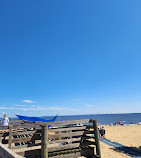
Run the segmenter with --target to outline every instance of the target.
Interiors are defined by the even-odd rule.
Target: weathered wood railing
[[[2,144],[0,142],[0,158],[25,158],[23,157],[19,155],[18,155],[11,150],[7,148]]]
[[[6,129],[6,132],[0,134],[1,139],[2,143],[7,145],[7,146],[18,154],[22,156],[30,157],[34,158],[32,157],[38,158],[36,157],[46,158],[50,157],[57,158],[76,157],[83,156],[91,158],[101,158],[99,142],[99,136],[97,128],[97,121],[95,120],[72,120],[70,121],[63,121],[47,123],[40,123],[42,122],[34,123],[27,123],[23,124],[17,123],[9,126],[9,129]],[[6,127],[0,127],[0,129],[4,128]]]

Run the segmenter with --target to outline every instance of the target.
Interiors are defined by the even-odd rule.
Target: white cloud
[[[89,107],[94,107],[94,105],[90,104],[84,104]]]
[[[1,109],[6,110],[15,110],[30,111],[44,111],[48,110],[55,111],[66,111],[64,110],[71,111],[75,111],[80,109],[70,108],[56,107],[37,107],[35,108],[31,107],[33,108],[29,108],[21,107],[22,108],[18,107],[0,107],[0,110],[3,110]]]
[[[20,107],[24,107],[26,105],[16,105],[14,106]]]
[[[24,100],[21,102],[30,103],[35,103],[35,101],[29,100]]]

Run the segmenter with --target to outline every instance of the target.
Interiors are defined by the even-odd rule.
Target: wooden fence
[[[73,120],[69,121],[63,121],[47,123],[40,123],[42,122],[34,123],[27,123],[21,124],[21,122],[17,123],[18,122],[12,122],[8,129],[5,127],[0,127],[0,130],[2,130],[0,134],[0,138],[1,142],[18,154],[29,158],[39,158],[37,157],[46,158],[50,157],[55,158],[64,158],[71,157],[76,158],[80,156],[83,156],[89,158],[101,158],[100,148],[99,141],[99,135],[97,127],[97,121],[95,120]],[[2,133],[3,130],[5,130],[5,133]]]
[[[4,145],[0,143],[0,158],[25,158],[23,157],[19,155],[18,155],[9,149],[4,146]]]

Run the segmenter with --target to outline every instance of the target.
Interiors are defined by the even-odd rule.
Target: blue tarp
[[[57,114],[53,119],[49,120],[43,119],[39,117],[31,117],[19,115],[15,115],[19,118],[19,120],[29,121],[34,122],[54,122],[56,120],[57,116]]]

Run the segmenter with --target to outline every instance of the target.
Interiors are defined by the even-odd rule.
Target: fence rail
[[[81,120],[61,121],[57,122],[41,123],[42,122],[35,123],[31,123],[19,124],[23,121],[19,121],[18,123],[13,121],[11,125],[7,128],[0,127],[0,129],[6,130],[5,131],[5,133],[0,132],[0,139],[3,144],[7,145],[9,149],[11,149],[21,156],[29,157],[37,157],[46,158],[51,157],[56,158],[60,156],[61,158],[70,156],[71,157],[83,156],[91,158],[101,158],[100,148],[99,141],[99,135],[97,127],[97,121],[95,120],[90,120],[86,119],[88,120]]]

